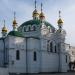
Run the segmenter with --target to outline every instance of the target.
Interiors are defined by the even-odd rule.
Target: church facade
[[[9,73],[32,73],[49,72],[67,72],[68,70],[68,55],[66,51],[65,44],[65,39],[66,33],[64,29],[63,28],[63,22],[61,18],[60,11],[59,12],[59,19],[57,23],[58,23],[58,29],[57,29],[52,25],[48,22],[46,21],[45,16],[42,9],[42,3],[41,6],[41,13],[38,13],[37,9],[36,8],[36,2],[35,5],[35,10],[33,12],[33,19],[25,22],[23,24],[18,27],[17,28],[17,24],[15,16],[14,17],[13,26],[12,24],[13,30],[8,33],[7,34],[7,30],[5,25],[4,23],[4,27],[2,29],[2,37],[0,39],[0,67],[7,67],[9,69]]]

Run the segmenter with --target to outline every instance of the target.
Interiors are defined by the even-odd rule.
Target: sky
[[[75,46],[75,0],[37,0],[37,8],[39,13],[40,11],[40,6],[42,1],[43,5],[43,11],[46,17],[46,20],[52,24],[55,28],[58,28],[57,22],[58,18],[59,14],[58,16],[58,11],[61,10],[61,16],[64,21],[63,28],[66,32],[67,33],[66,36],[66,43],[70,44],[71,46]],[[12,21],[13,23],[14,10],[16,13],[16,19],[18,23],[18,27],[19,26],[24,22],[29,20],[32,19],[32,13],[34,10],[34,0],[0,0],[0,37],[1,35],[1,30],[4,24],[3,21],[4,19],[6,22],[6,26],[8,30],[8,32],[12,30]]]

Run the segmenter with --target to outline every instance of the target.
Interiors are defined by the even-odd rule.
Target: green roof
[[[9,35],[21,37],[23,37],[22,33],[17,31],[11,31],[7,34]]]
[[[41,21],[39,20],[30,20],[25,22],[18,28],[29,25],[35,25],[33,24],[40,25]],[[49,22],[45,21],[44,22],[46,26],[50,26],[54,31],[56,29],[52,26],[54,25],[51,25]]]

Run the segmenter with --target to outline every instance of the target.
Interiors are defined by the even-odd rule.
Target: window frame
[[[32,27],[33,31],[36,31],[36,26],[34,24]]]
[[[25,25],[23,30],[25,33],[27,29]]]
[[[47,51],[50,52],[50,50],[49,39],[47,42]]]
[[[53,42],[50,42],[50,52],[53,52]]]
[[[57,46],[55,44],[54,48],[55,46],[55,53],[57,53]]]
[[[35,50],[33,53],[33,60],[36,61],[37,61],[37,54]]]
[[[18,50],[16,50],[16,60],[20,60],[20,51]]]
[[[66,56],[66,64],[68,62],[67,55]]]

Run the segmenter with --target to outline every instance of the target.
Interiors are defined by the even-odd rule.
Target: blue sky
[[[63,29],[65,29],[67,33],[66,39],[66,43],[68,43],[75,46],[75,40],[74,42],[75,38],[75,0],[37,0],[37,8],[40,13],[40,5],[42,1],[43,5],[43,10],[45,14],[46,18],[46,20],[50,22],[54,27],[55,25],[55,28],[59,27],[57,25],[58,16],[58,12],[60,9],[62,13],[61,15],[64,21]],[[24,22],[28,20],[32,19],[32,13],[34,9],[34,0],[0,0],[0,32],[2,27],[3,27],[3,22],[4,18],[6,21],[6,25],[9,31],[12,30],[13,13],[14,11],[16,12],[16,16],[18,24],[18,26],[22,24]]]

